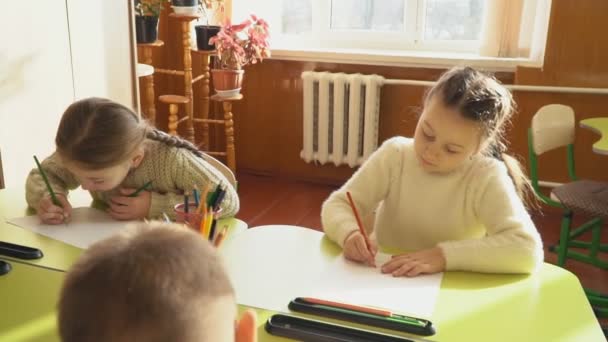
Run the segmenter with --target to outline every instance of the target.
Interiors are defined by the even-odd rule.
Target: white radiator
[[[366,75],[307,71],[302,73],[303,85],[303,149],[300,157],[307,162],[316,161],[323,164],[331,160],[335,165],[348,164],[351,168],[362,164],[377,147],[378,143],[378,128],[380,91],[384,78],[377,75]]]

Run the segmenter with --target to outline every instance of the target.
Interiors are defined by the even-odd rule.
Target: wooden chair
[[[146,64],[138,63],[136,68],[136,72],[137,76],[140,80],[140,86],[142,97],[144,100],[141,105],[144,116],[152,125],[156,126],[156,110],[155,106],[154,85],[154,68],[150,65]]]
[[[241,100],[243,97],[242,93],[229,97],[224,97],[217,95],[211,96],[211,100],[222,104],[223,112],[223,119],[215,119],[195,118],[193,122],[203,123],[203,125],[214,124],[224,125],[225,139],[226,151],[205,151],[207,154],[215,156],[226,156],[226,164],[230,170],[234,173],[236,172],[236,163],[234,137],[234,126],[232,110],[232,102]]]
[[[534,189],[537,195],[545,204],[563,209],[563,213],[559,245],[551,248],[558,253],[558,265],[563,266],[568,258],[591,264],[604,269],[608,269],[608,262],[598,259],[598,252],[608,252],[608,245],[600,243],[600,233],[602,222],[601,208],[597,209],[593,206],[597,192],[602,190],[605,184],[598,182],[579,180],[575,173],[574,150],[574,142],[575,124],[574,111],[568,106],[557,104],[552,104],[542,107],[533,117],[528,139],[531,180]],[[567,147],[567,165],[570,182],[553,189],[550,196],[544,195],[540,190],[538,172],[538,156],[544,153],[562,147]],[[571,226],[574,210],[593,215],[594,219],[571,231]],[[576,239],[588,231],[592,231],[592,242],[587,242]],[[577,248],[589,250],[587,254],[575,251],[570,248]]]
[[[579,180],[575,172],[574,152],[575,118],[573,109],[568,106],[557,104],[553,104],[542,107],[533,117],[531,126],[528,132],[528,143],[530,164],[531,182],[536,194],[545,204],[562,209],[562,218],[559,242],[557,246],[551,246],[550,251],[558,253],[557,265],[564,268],[567,259],[572,259],[604,269],[608,269],[608,262],[600,258],[597,254],[608,252],[608,244],[601,243],[601,231],[603,224],[603,219],[608,219],[608,183],[583,180]],[[538,156],[546,152],[565,146],[567,150],[567,166],[570,182],[555,188],[551,191],[550,197],[540,192],[538,172]],[[597,315],[601,317],[608,317],[608,296],[586,288],[585,292]],[[583,213],[594,218],[572,230],[573,217],[575,213]],[[591,232],[591,241],[583,241],[578,238],[586,232]]]
[[[189,102],[189,98],[179,95],[163,95],[159,97],[159,101],[169,105],[168,128],[169,134],[174,135],[178,135],[177,130],[179,124],[190,119],[188,115],[181,118],[178,117],[179,107],[180,104],[184,105]],[[194,144],[194,132],[188,132],[186,138]]]

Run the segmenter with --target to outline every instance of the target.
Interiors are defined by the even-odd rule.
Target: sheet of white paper
[[[11,219],[7,221],[12,224],[20,227],[65,243],[84,249],[96,242],[108,237],[124,228],[128,222],[114,220],[105,212],[89,207],[73,208],[71,219],[67,224],[51,225],[42,224],[37,216],[28,216]]]
[[[323,234],[313,230],[287,226],[266,226],[247,230],[237,236],[221,250],[236,292],[237,302],[244,305],[281,312],[289,312],[287,305],[294,298],[308,296],[362,305],[373,306],[424,318],[431,318],[439,291],[442,274],[426,275],[413,278],[396,278],[381,273],[379,268],[373,268],[345,260],[341,254],[337,256],[329,256],[322,252]],[[384,254],[377,254],[377,265],[381,265],[391,256]]]

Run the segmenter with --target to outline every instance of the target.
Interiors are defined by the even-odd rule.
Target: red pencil
[[[355,216],[360,232],[363,235],[367,249],[373,254],[371,248],[371,244],[370,242],[359,215],[354,202],[351,196],[350,192],[347,191],[346,193],[351,207]]]
[[[372,314],[385,317],[392,317],[392,312],[385,310],[368,307],[361,306],[350,304],[342,303],[326,300],[315,298],[307,297],[303,297],[302,299],[312,304],[324,305],[327,306],[341,308],[354,311]]]

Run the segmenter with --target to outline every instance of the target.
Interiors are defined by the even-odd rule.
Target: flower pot
[[[198,7],[196,6],[172,6],[172,8],[175,14],[182,15],[197,15],[198,13]]]
[[[135,16],[136,36],[136,42],[141,44],[144,43],[152,43],[157,40],[158,24],[158,17],[152,16]]]
[[[244,70],[215,69],[211,70],[213,85],[215,90],[221,95],[228,95],[226,94],[234,95],[238,94],[238,91],[241,87],[244,74]]]
[[[220,26],[206,25],[198,25],[194,27],[196,32],[197,46],[198,50],[211,51],[215,49],[215,45],[209,44],[210,39],[218,34],[221,28]]]
[[[181,7],[195,7],[198,5],[198,1],[196,0],[171,0],[172,6]]]

